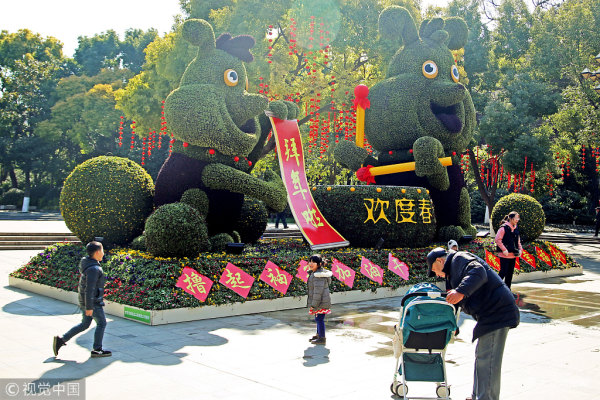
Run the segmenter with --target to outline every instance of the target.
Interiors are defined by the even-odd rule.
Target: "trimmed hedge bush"
[[[154,185],[151,177],[143,168],[136,163],[126,158],[101,156],[86,161],[76,167],[66,179],[60,197],[60,207],[62,215],[68,228],[84,243],[94,240],[94,237],[104,237],[104,246],[123,245],[130,243],[134,238],[142,233],[145,219],[151,213]]]
[[[416,247],[428,245],[434,238],[436,234],[436,221],[432,204],[427,191],[423,188],[411,187],[363,185],[361,186],[317,186],[312,189],[313,197],[324,217],[338,232],[348,240],[353,247],[375,247],[380,239],[384,240],[383,246],[387,248],[404,247]],[[428,206],[429,210],[422,206]]]
[[[146,221],[144,234],[147,250],[156,256],[165,257],[195,257],[202,251],[206,251],[210,250],[210,242],[208,238],[208,233],[203,217],[196,209],[185,203],[171,203],[159,207]]]
[[[261,201],[246,196],[239,219],[235,226],[234,230],[240,234],[240,240],[244,243],[255,243],[262,235],[266,229],[268,221],[268,213],[266,208]]]
[[[14,205],[18,207],[21,207],[23,203],[24,194],[23,190],[16,188],[12,188],[5,192],[0,199],[0,204],[5,205]]]
[[[514,193],[503,197],[497,202],[493,209],[491,214],[492,226],[497,231],[501,225],[502,221],[506,215],[512,211],[518,212],[520,216],[520,221],[518,225],[522,241],[531,241],[536,239],[542,234],[545,224],[545,215],[540,203],[531,196]]]

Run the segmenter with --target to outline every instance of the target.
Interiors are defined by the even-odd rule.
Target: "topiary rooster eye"
[[[227,86],[236,86],[238,83],[238,74],[235,70],[231,69],[227,69],[224,74],[224,80]]]
[[[427,78],[432,79],[438,76],[438,68],[435,62],[428,60],[423,63],[422,70],[423,75]]]
[[[451,76],[453,81],[457,83],[458,83],[460,77],[458,69],[456,65],[453,65],[451,68]]]

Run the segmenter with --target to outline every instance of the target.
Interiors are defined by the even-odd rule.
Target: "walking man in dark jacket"
[[[475,370],[472,400],[498,400],[500,391],[502,358],[508,330],[515,327],[519,324],[519,312],[512,294],[497,273],[478,257],[468,252],[447,251],[439,247],[432,250],[427,256],[428,272],[430,277],[437,276],[445,279],[448,291],[446,301],[452,304],[458,304],[464,312],[472,316],[477,322],[473,332],[473,341],[478,340],[475,355]]]
[[[93,348],[91,352],[91,357],[106,357],[111,356],[111,352],[102,348],[102,343],[104,332],[106,325],[106,320],[103,308],[104,304],[103,300],[104,286],[106,279],[99,263],[104,255],[103,245],[95,240],[87,244],[86,249],[88,256],[82,258],[79,265],[80,277],[78,289],[79,297],[79,305],[82,311],[82,322],[72,328],[61,337],[57,336],[54,337],[53,346],[54,355],[57,356],[60,348],[65,345],[73,336],[84,331],[89,328],[92,319],[96,321]]]

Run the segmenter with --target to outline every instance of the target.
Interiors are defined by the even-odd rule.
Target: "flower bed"
[[[306,284],[297,277],[293,278],[285,296],[259,279],[267,261],[271,261],[295,277],[301,259],[306,261],[312,253],[307,245],[296,239],[262,241],[248,248],[240,255],[220,253],[204,253],[196,259],[157,258],[143,252],[127,249],[117,249],[107,252],[105,261],[102,265],[107,278],[105,299],[149,310],[157,310],[227,304],[262,299],[299,296],[306,294]],[[435,279],[426,277],[425,256],[435,245],[426,248],[414,249],[366,249],[346,248],[321,251],[322,255],[328,260],[334,258],[356,271],[354,284],[352,289],[335,278],[331,286],[332,293],[352,290],[373,291],[381,287],[396,288],[425,281],[435,282]],[[78,263],[85,253],[83,245],[60,243],[49,247],[31,259],[27,264],[10,274],[13,277],[76,292],[79,278]],[[202,302],[175,285],[184,267],[191,267],[215,282],[206,300]],[[536,257],[536,271],[547,271],[553,269],[563,269],[580,266],[567,254],[565,264],[552,255],[549,246],[551,242],[535,241],[524,245],[525,250]],[[254,277],[255,281],[246,299],[219,283],[219,279],[227,263],[232,263]],[[384,272],[382,286],[360,273],[362,256],[382,267]],[[461,250],[469,251],[485,259],[485,250],[492,251],[496,248],[491,238],[478,239],[461,246]],[[387,269],[389,252],[409,266],[410,276],[407,282]],[[550,255],[552,268],[536,256],[536,245]],[[521,260],[521,272],[530,272],[535,269]]]

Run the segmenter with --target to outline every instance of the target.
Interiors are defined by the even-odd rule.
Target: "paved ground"
[[[93,339],[93,329],[75,338],[54,358],[51,349],[51,337],[66,331],[81,319],[75,306],[6,286],[8,273],[29,259],[36,251],[0,251],[0,373],[0,378],[25,378],[42,380],[56,377],[86,380],[87,399],[125,398],[170,399],[391,399],[389,388],[393,376],[394,362],[391,347],[392,327],[397,321],[400,298],[337,305],[327,321],[327,346],[313,346],[306,341],[314,332],[314,324],[303,309],[151,327],[109,315],[104,345],[115,352],[112,358],[90,359],[88,350]],[[600,245],[565,245],[560,246],[575,255],[586,268],[583,275],[513,285],[519,295],[522,324],[509,333],[503,371],[502,399],[515,400],[578,398],[595,399],[599,397],[593,383],[600,366]],[[470,341],[474,321],[461,317],[461,336],[447,348],[447,366],[453,399],[464,399],[471,392],[474,345]],[[434,385],[410,383],[409,395],[434,396]],[[8,398],[0,388],[0,399]]]

